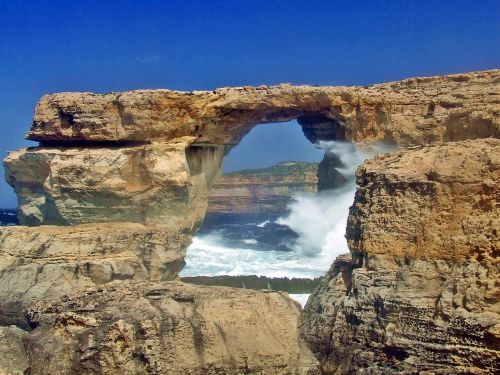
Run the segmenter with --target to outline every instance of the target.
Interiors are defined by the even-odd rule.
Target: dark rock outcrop
[[[341,174],[337,169],[343,167],[343,165],[338,155],[334,154],[330,152],[326,151],[324,157],[318,166],[317,174],[318,178],[318,191],[321,191],[339,188],[347,183],[346,177]]]

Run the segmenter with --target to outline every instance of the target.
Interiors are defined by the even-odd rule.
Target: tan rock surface
[[[44,224],[69,225],[104,222],[135,222],[150,225],[167,225],[173,228],[193,231],[203,220],[207,205],[208,188],[218,174],[224,152],[222,147],[189,147],[191,139],[187,138],[167,143],[117,147],[41,147],[24,149],[10,153],[4,162],[7,182],[13,186],[19,199],[18,212],[19,220],[22,225],[37,225]]]
[[[71,373],[302,374],[314,372],[314,360],[297,335],[298,307],[283,294],[219,288],[206,288],[161,280],[175,278],[189,238],[205,215],[208,190],[219,171],[226,144],[236,144],[255,124],[299,119],[307,139],[345,139],[357,142],[383,141],[403,145],[435,144],[431,147],[408,149],[368,161],[357,172],[359,186],[349,218],[347,237],[354,260],[339,259],[309,301],[302,320],[302,332],[320,361],[324,374],[475,373],[499,373],[500,315],[498,277],[500,90],[500,69],[451,76],[420,78],[365,87],[266,86],[222,89],[211,92],[182,93],[165,90],[145,90],[111,94],[67,93],[45,95],[38,104],[29,138],[43,142],[41,147],[12,152],[5,162],[7,180],[18,193],[21,224],[54,224],[71,226],[9,227],[0,230],[0,323],[35,329],[30,333],[12,332],[14,369],[25,367],[20,342],[24,344],[32,374],[66,374]]]
[[[316,361],[309,350],[298,338],[298,321],[301,309],[285,293],[275,292],[268,293],[231,288],[195,286],[178,282],[168,282],[159,284],[115,282],[98,289],[91,289],[56,302],[41,303],[28,314],[33,325],[38,326],[30,335],[27,347],[32,375],[51,374],[236,374],[313,374],[316,366]]]
[[[500,222],[500,139],[486,139],[482,140],[456,142],[386,154],[367,161],[357,170],[357,182],[359,187],[349,216],[347,232],[348,243],[353,254],[361,257],[365,254],[382,254],[412,259],[419,258],[433,258],[458,261],[473,259],[495,261],[500,244],[499,230]]]
[[[371,267],[359,267],[345,259],[338,259],[309,299],[302,317],[301,331],[320,361],[323,374],[492,374],[500,372],[500,291],[497,284],[499,276],[498,267],[488,263],[416,259],[407,262],[403,259],[380,255],[370,260]]]
[[[154,227],[145,227],[138,224],[120,223],[114,224],[83,225],[68,227],[48,226],[28,227],[18,226],[0,227],[0,324],[14,324],[25,325],[23,310],[40,301],[58,300],[61,296],[95,285],[101,285],[116,280],[149,280],[154,281],[173,280],[184,265],[185,250],[189,243],[191,237],[164,228]]]
[[[284,121],[299,118],[309,139],[314,140],[316,132],[328,138],[347,139],[355,141],[383,140],[404,145],[500,136],[500,69],[447,76],[416,78],[364,87],[323,87],[283,85],[218,89],[214,91],[183,92],[164,90],[141,90],[111,94],[63,93],[46,95],[39,102],[28,138],[37,141],[107,141],[167,140],[183,136],[194,136],[199,144],[236,144],[254,126],[260,123]]]
[[[342,257],[337,260],[308,301],[302,319],[302,332],[320,361],[324,374],[415,374],[492,374],[500,371],[500,300],[498,252],[500,156],[500,139],[487,139],[450,143],[386,154],[365,162],[357,171],[358,188],[348,221],[347,240],[354,259]]]
[[[0,375],[21,375],[28,374],[30,365],[28,359],[23,340],[27,336],[27,332],[15,326],[0,327]]]

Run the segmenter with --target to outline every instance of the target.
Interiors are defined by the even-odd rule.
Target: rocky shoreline
[[[291,278],[283,277],[277,278],[252,275],[236,276],[225,275],[221,276],[201,276],[181,277],[181,281],[192,284],[210,286],[223,286],[247,289],[260,290],[269,290],[286,292],[290,294],[310,294],[319,286],[322,278]]]
[[[19,226],[0,227],[0,373],[59,374],[412,374],[491,374],[500,372],[500,290],[498,282],[500,155],[500,70],[435,77],[427,77],[362,87],[262,86],[187,93],[167,90],[143,90],[112,94],[65,93],[45,95],[38,104],[28,138],[40,142],[40,146],[11,152],[4,162],[7,180],[17,193]],[[383,141],[399,145],[402,149],[367,160],[357,171],[357,190],[345,230],[351,255],[339,257],[312,294],[304,310],[284,292],[195,285],[177,281],[187,247],[206,215],[209,192],[218,175],[227,148],[238,142],[254,125],[297,118],[308,140],[341,140],[361,144]]]

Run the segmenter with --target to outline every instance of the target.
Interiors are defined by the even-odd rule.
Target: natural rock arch
[[[224,370],[238,362],[240,370],[251,366],[255,373],[290,365],[290,371],[315,369],[315,361],[297,333],[298,308],[284,295],[196,288],[172,282],[182,265],[185,248],[204,215],[207,192],[227,147],[236,144],[255,124],[299,119],[310,141],[332,136],[358,143],[382,140],[413,147],[366,162],[358,174],[358,193],[350,214],[348,238],[353,260],[340,258],[333,265],[302,317],[302,332],[320,361],[323,373],[352,373],[362,367],[371,372],[390,373],[435,371],[445,373],[498,372],[498,315],[497,300],[498,251],[499,141],[500,133],[499,70],[440,77],[420,78],[366,87],[326,87],[290,86],[229,88],[208,92],[181,93],[161,89],[108,94],[68,93],[47,95],[40,100],[28,138],[40,142],[40,146],[10,153],[5,161],[6,177],[18,195],[21,223],[35,226],[0,227],[0,325],[12,324],[36,330],[24,333],[32,373],[45,372],[49,355],[52,368],[83,368],[93,357],[120,350],[111,337],[127,337],[127,347],[139,349],[120,357],[119,372],[146,372],[143,361],[168,366],[185,366],[176,356],[164,356],[165,350],[178,349],[178,340],[163,340],[166,334],[153,328],[173,326],[164,322],[180,317],[189,329],[185,344],[198,352],[181,357],[191,360],[206,349],[198,347],[204,336],[225,338],[236,333],[237,354],[222,353],[214,358],[213,368]],[[230,313],[227,326],[217,315],[228,299],[251,317],[243,321],[252,338],[261,337],[266,342],[277,340],[267,321],[282,316],[291,318],[278,330],[287,346],[273,345],[263,363],[258,344],[247,345]],[[169,314],[149,315],[159,310],[151,307],[144,316],[139,305],[166,306]],[[198,309],[205,301],[216,302],[208,315]],[[207,364],[200,360],[190,367],[205,373]],[[216,321],[218,325],[203,325],[199,315]],[[111,372],[105,359],[98,371]],[[70,349],[61,347],[61,331]],[[251,325],[256,318],[265,318],[264,324]],[[188,311],[187,318],[178,312]]]
[[[404,146],[451,140],[500,136],[499,105],[495,95],[491,95],[500,77],[500,72],[495,70],[441,77],[419,78],[365,87],[320,87],[287,85],[233,88],[188,93],[168,90],[144,90],[110,94],[72,93],[49,94],[43,97],[37,105],[32,127],[26,138],[41,142],[41,147],[12,152],[5,162],[7,180],[18,193],[21,223],[32,225],[47,224],[72,225],[93,222],[131,221],[151,225],[174,225],[192,232],[203,218],[208,188],[217,174],[226,147],[236,144],[257,124],[297,119],[309,141],[338,139],[361,143],[383,141]]]
[[[494,88],[500,78],[499,70],[488,71],[439,77],[419,78],[364,87],[321,87],[288,85],[230,88],[207,91],[182,92],[165,90],[143,90],[104,94],[80,93],[64,93],[45,95],[38,104],[32,127],[26,138],[44,143],[51,142],[75,143],[88,142],[166,141],[185,136],[194,137],[193,143],[208,145],[237,144],[250,129],[258,124],[298,119],[312,139],[319,137],[343,137],[354,142],[365,142],[383,140],[403,145],[427,144],[443,141],[499,136],[498,101]]]

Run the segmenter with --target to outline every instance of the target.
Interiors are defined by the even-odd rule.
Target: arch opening
[[[208,213],[202,226],[188,250],[186,261],[187,265],[181,273],[183,280],[197,283],[246,287],[277,287],[290,292],[309,292],[316,284],[310,279],[319,278],[325,273],[336,256],[347,251],[344,235],[348,211],[354,196],[354,169],[362,160],[354,145],[346,139],[345,128],[341,122],[318,115],[304,115],[289,123],[258,125],[249,132],[238,146],[233,146],[225,155],[223,175],[213,187],[209,196]],[[276,278],[286,278],[293,279],[305,279],[305,282],[277,283]],[[259,277],[266,277],[265,281],[254,281]]]

